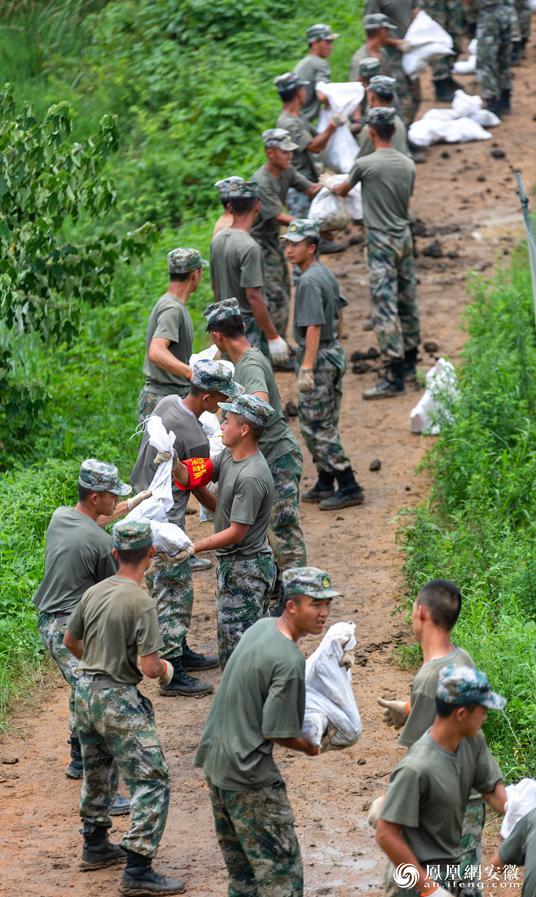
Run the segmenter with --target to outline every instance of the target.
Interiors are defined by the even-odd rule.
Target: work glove
[[[385,798],[385,795],[381,795],[372,802],[369,809],[367,817],[367,822],[369,826],[375,829],[382,809]]]
[[[348,122],[348,116],[343,112],[334,112],[332,115],[332,120],[334,124],[338,127],[343,125]]]
[[[299,392],[307,393],[313,391],[315,387],[314,374],[313,369],[306,369],[302,367],[299,369],[298,380],[298,386]]]
[[[155,556],[163,566],[176,566],[182,563],[194,554],[193,545],[181,550],[176,554],[172,555],[166,552],[158,550]]]
[[[420,893],[420,897],[431,897],[432,894],[435,897],[452,897],[452,893],[437,883],[434,882],[431,888],[425,887]]]
[[[158,451],[153,462],[155,466],[159,466],[161,463],[168,462],[171,458],[171,454],[166,451]],[[174,463],[178,457],[175,449],[173,453],[173,457]]]
[[[166,667],[166,673],[160,676],[158,681],[161,686],[165,686],[169,685],[173,677],[174,673],[174,668],[172,664],[167,660],[161,658],[162,662]]]
[[[290,356],[290,350],[288,345],[282,337],[276,337],[278,338],[268,340],[268,345],[271,359],[275,364],[286,362]]]
[[[355,656],[354,651],[350,650],[345,650],[339,662],[339,667],[344,667],[349,670],[354,664],[355,660]]]
[[[389,726],[394,726],[395,730],[400,729],[405,723],[409,714],[408,706],[407,702],[378,698],[378,704],[385,708],[383,715],[384,722]]]
[[[127,508],[129,512],[143,502],[143,501],[152,496],[152,490],[144,490],[139,493],[133,496],[127,500]]]
[[[398,43],[397,47],[400,52],[404,54],[410,52],[413,48],[411,42],[405,39],[401,39]]]

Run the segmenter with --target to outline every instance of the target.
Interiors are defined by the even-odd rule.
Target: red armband
[[[188,470],[189,480],[187,485],[183,486],[176,479],[174,482],[178,489],[184,491],[193,490],[206,485],[212,481],[214,468],[211,458],[192,458],[181,461]]]

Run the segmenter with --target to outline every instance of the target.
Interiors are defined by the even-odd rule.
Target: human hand
[[[282,337],[278,337],[267,341],[271,359],[275,363],[279,363],[286,362],[290,356],[290,350],[288,345]]]
[[[152,496],[152,490],[144,490],[139,493],[133,496],[127,500],[127,508],[129,512],[140,504],[148,498]]]
[[[402,727],[405,723],[409,714],[407,702],[387,700],[380,698],[377,699],[379,705],[385,708],[383,715],[384,722],[389,726],[393,726],[397,730]]]
[[[300,367],[298,377],[298,386],[299,392],[305,392],[305,393],[313,391],[315,387],[314,372],[312,368],[308,368]]]

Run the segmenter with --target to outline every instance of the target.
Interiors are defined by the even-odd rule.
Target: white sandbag
[[[336,196],[329,187],[333,188],[345,180],[345,175],[333,175],[326,180],[326,184],[313,199],[307,216],[319,222],[321,230],[343,230],[349,225],[351,220],[357,221],[362,220],[362,209],[361,184],[357,184],[345,197]]]
[[[491,139],[492,135],[473,119],[467,117],[459,118],[447,118],[443,116],[435,118],[429,115],[411,124],[408,133],[409,141],[420,147],[426,147],[438,142],[453,143],[463,143]]]
[[[167,513],[172,507],[174,503],[172,491],[172,470],[175,435],[173,431],[166,431],[161,418],[153,414],[146,421],[146,431],[149,436],[149,444],[158,451],[170,453],[170,459],[155,467],[155,474],[149,486],[152,495],[128,513],[125,519],[130,521],[145,518],[156,520],[167,521]]]
[[[214,360],[217,353],[218,353],[217,345],[213,344],[205,349],[191,355],[189,361],[189,366],[190,368],[197,362],[201,360]]]
[[[529,5],[532,12],[536,11],[536,0],[529,0]]]
[[[153,536],[153,545],[159,550],[164,552],[169,555],[176,555],[181,551],[189,548],[192,544],[191,540],[184,531],[179,526],[168,521],[150,519]]]
[[[501,827],[501,835],[504,839],[509,836],[517,824],[527,813],[536,808],[536,780],[527,778],[506,787],[507,801],[506,812]]]
[[[328,98],[329,108],[322,107],[319,117],[317,128],[319,132],[324,131],[331,120],[333,112],[344,112],[349,118],[364,98],[364,86],[357,82],[319,82],[316,89]],[[348,124],[338,127],[331,137],[323,153],[324,162],[326,167],[338,173],[347,173],[350,169],[357,154],[357,146]]]
[[[454,63],[453,68],[453,73],[460,75],[465,75],[472,74],[476,72],[476,65],[477,59],[476,55],[469,55],[467,59],[463,60],[458,60]]]
[[[494,127],[500,124],[500,118],[489,110],[483,108],[483,101],[481,97],[477,95],[470,95],[459,89],[455,91],[452,103],[452,111],[459,117],[467,117],[471,119],[484,127]]]
[[[476,58],[478,46],[477,38],[476,37],[472,39],[468,45],[468,52],[470,55],[474,55]]]
[[[428,435],[437,435],[440,431],[440,417],[452,421],[452,415],[446,406],[454,399],[458,398],[458,392],[456,382],[456,373],[452,364],[441,357],[437,362],[426,374],[426,391],[410,414],[410,431],[417,434],[424,433]]]
[[[411,78],[415,78],[426,65],[440,58],[454,54],[452,37],[433,19],[422,10],[414,18],[405,35],[405,39],[412,45],[412,49],[402,55],[402,66],[405,73]]]
[[[351,687],[351,665],[356,644],[355,633],[355,624],[341,622],[331,626],[315,651],[307,660],[305,677],[306,691],[306,701],[302,737],[314,745],[323,745],[324,750],[328,747],[339,748],[351,746],[359,739],[362,729],[359,712]],[[328,732],[329,746],[323,739]]]

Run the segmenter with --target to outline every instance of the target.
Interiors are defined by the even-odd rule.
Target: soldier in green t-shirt
[[[504,870],[506,866],[524,866],[525,872],[521,897],[533,897],[536,893],[536,807],[524,815],[518,822],[512,831],[499,847],[492,859],[492,865],[500,872]]]
[[[460,867],[462,851],[460,846],[464,813],[471,791],[475,788],[497,812],[504,813],[506,794],[500,769],[488,749],[481,728],[489,709],[502,710],[506,703],[505,699],[493,692],[484,673],[469,667],[446,666],[440,671],[436,696],[436,716],[430,729],[416,742],[393,772],[376,827],[376,841],[389,858],[385,888],[386,897],[428,897],[448,897],[449,893],[460,894],[463,889],[463,871]]]
[[[284,575],[284,610],[279,618],[258,621],[243,637],[226,668],[196,753],[195,765],[203,768],[210,793],[217,835],[229,876],[229,895],[303,895],[303,872],[300,851],[284,782],[272,756],[273,744],[314,757],[321,752],[301,736],[305,705],[305,660],[295,643],[306,634],[321,635],[328,618],[332,599],[337,596],[328,573],[313,567],[288,569]]]
[[[152,869],[152,860],[156,853],[166,824],[169,802],[169,770],[160,745],[151,702],[137,688],[144,675],[168,683],[173,673],[173,666],[158,656],[162,643],[155,602],[140,585],[154,553],[150,522],[143,520],[136,522],[124,521],[115,525],[112,534],[114,557],[119,565],[117,573],[87,590],[69,620],[64,644],[80,662],[80,673],[75,696],[75,711],[84,764],[84,779],[80,807],[83,830],[82,868],[90,871],[127,860],[120,888],[122,893],[130,895],[177,894],[186,890],[182,881],[162,876]],[[109,815],[113,794],[110,775],[115,764],[129,786],[131,797],[131,826],[118,847],[108,841],[108,830],[111,826]]]
[[[367,58],[377,58],[381,65],[381,74],[390,75],[389,62],[389,57],[385,49],[391,31],[397,29],[384,14],[376,13],[364,17],[363,23],[366,37],[366,42],[352,55],[349,72],[349,81],[357,80],[360,74],[359,67],[360,62]]]
[[[208,262],[202,258],[197,250],[188,248],[178,248],[168,253],[169,286],[166,292],[158,301],[151,311],[147,329],[146,350],[143,368],[145,383],[140,393],[138,407],[140,422],[150,415],[159,400],[164,396],[174,394],[185,396],[188,392],[191,373],[189,362],[192,351],[194,332],[192,320],[186,306],[188,299],[199,287],[203,268],[208,266]]]
[[[316,85],[320,82],[329,82],[331,78],[331,70],[328,59],[332,52],[334,41],[339,37],[327,24],[318,23],[309,27],[306,33],[309,50],[308,54],[294,67],[294,72],[299,78],[307,83],[307,90],[305,103],[302,112],[306,119],[313,122],[317,119],[320,109],[320,104],[326,101],[324,97],[317,92]]]
[[[396,80],[384,75],[376,75],[369,80],[367,92],[369,108],[384,107],[393,107],[396,99]],[[411,154],[408,145],[406,127],[398,114],[394,118],[395,131],[391,143],[394,149],[411,158]],[[359,155],[361,159],[375,151],[374,146],[370,137],[368,125],[365,124],[358,137]]]

